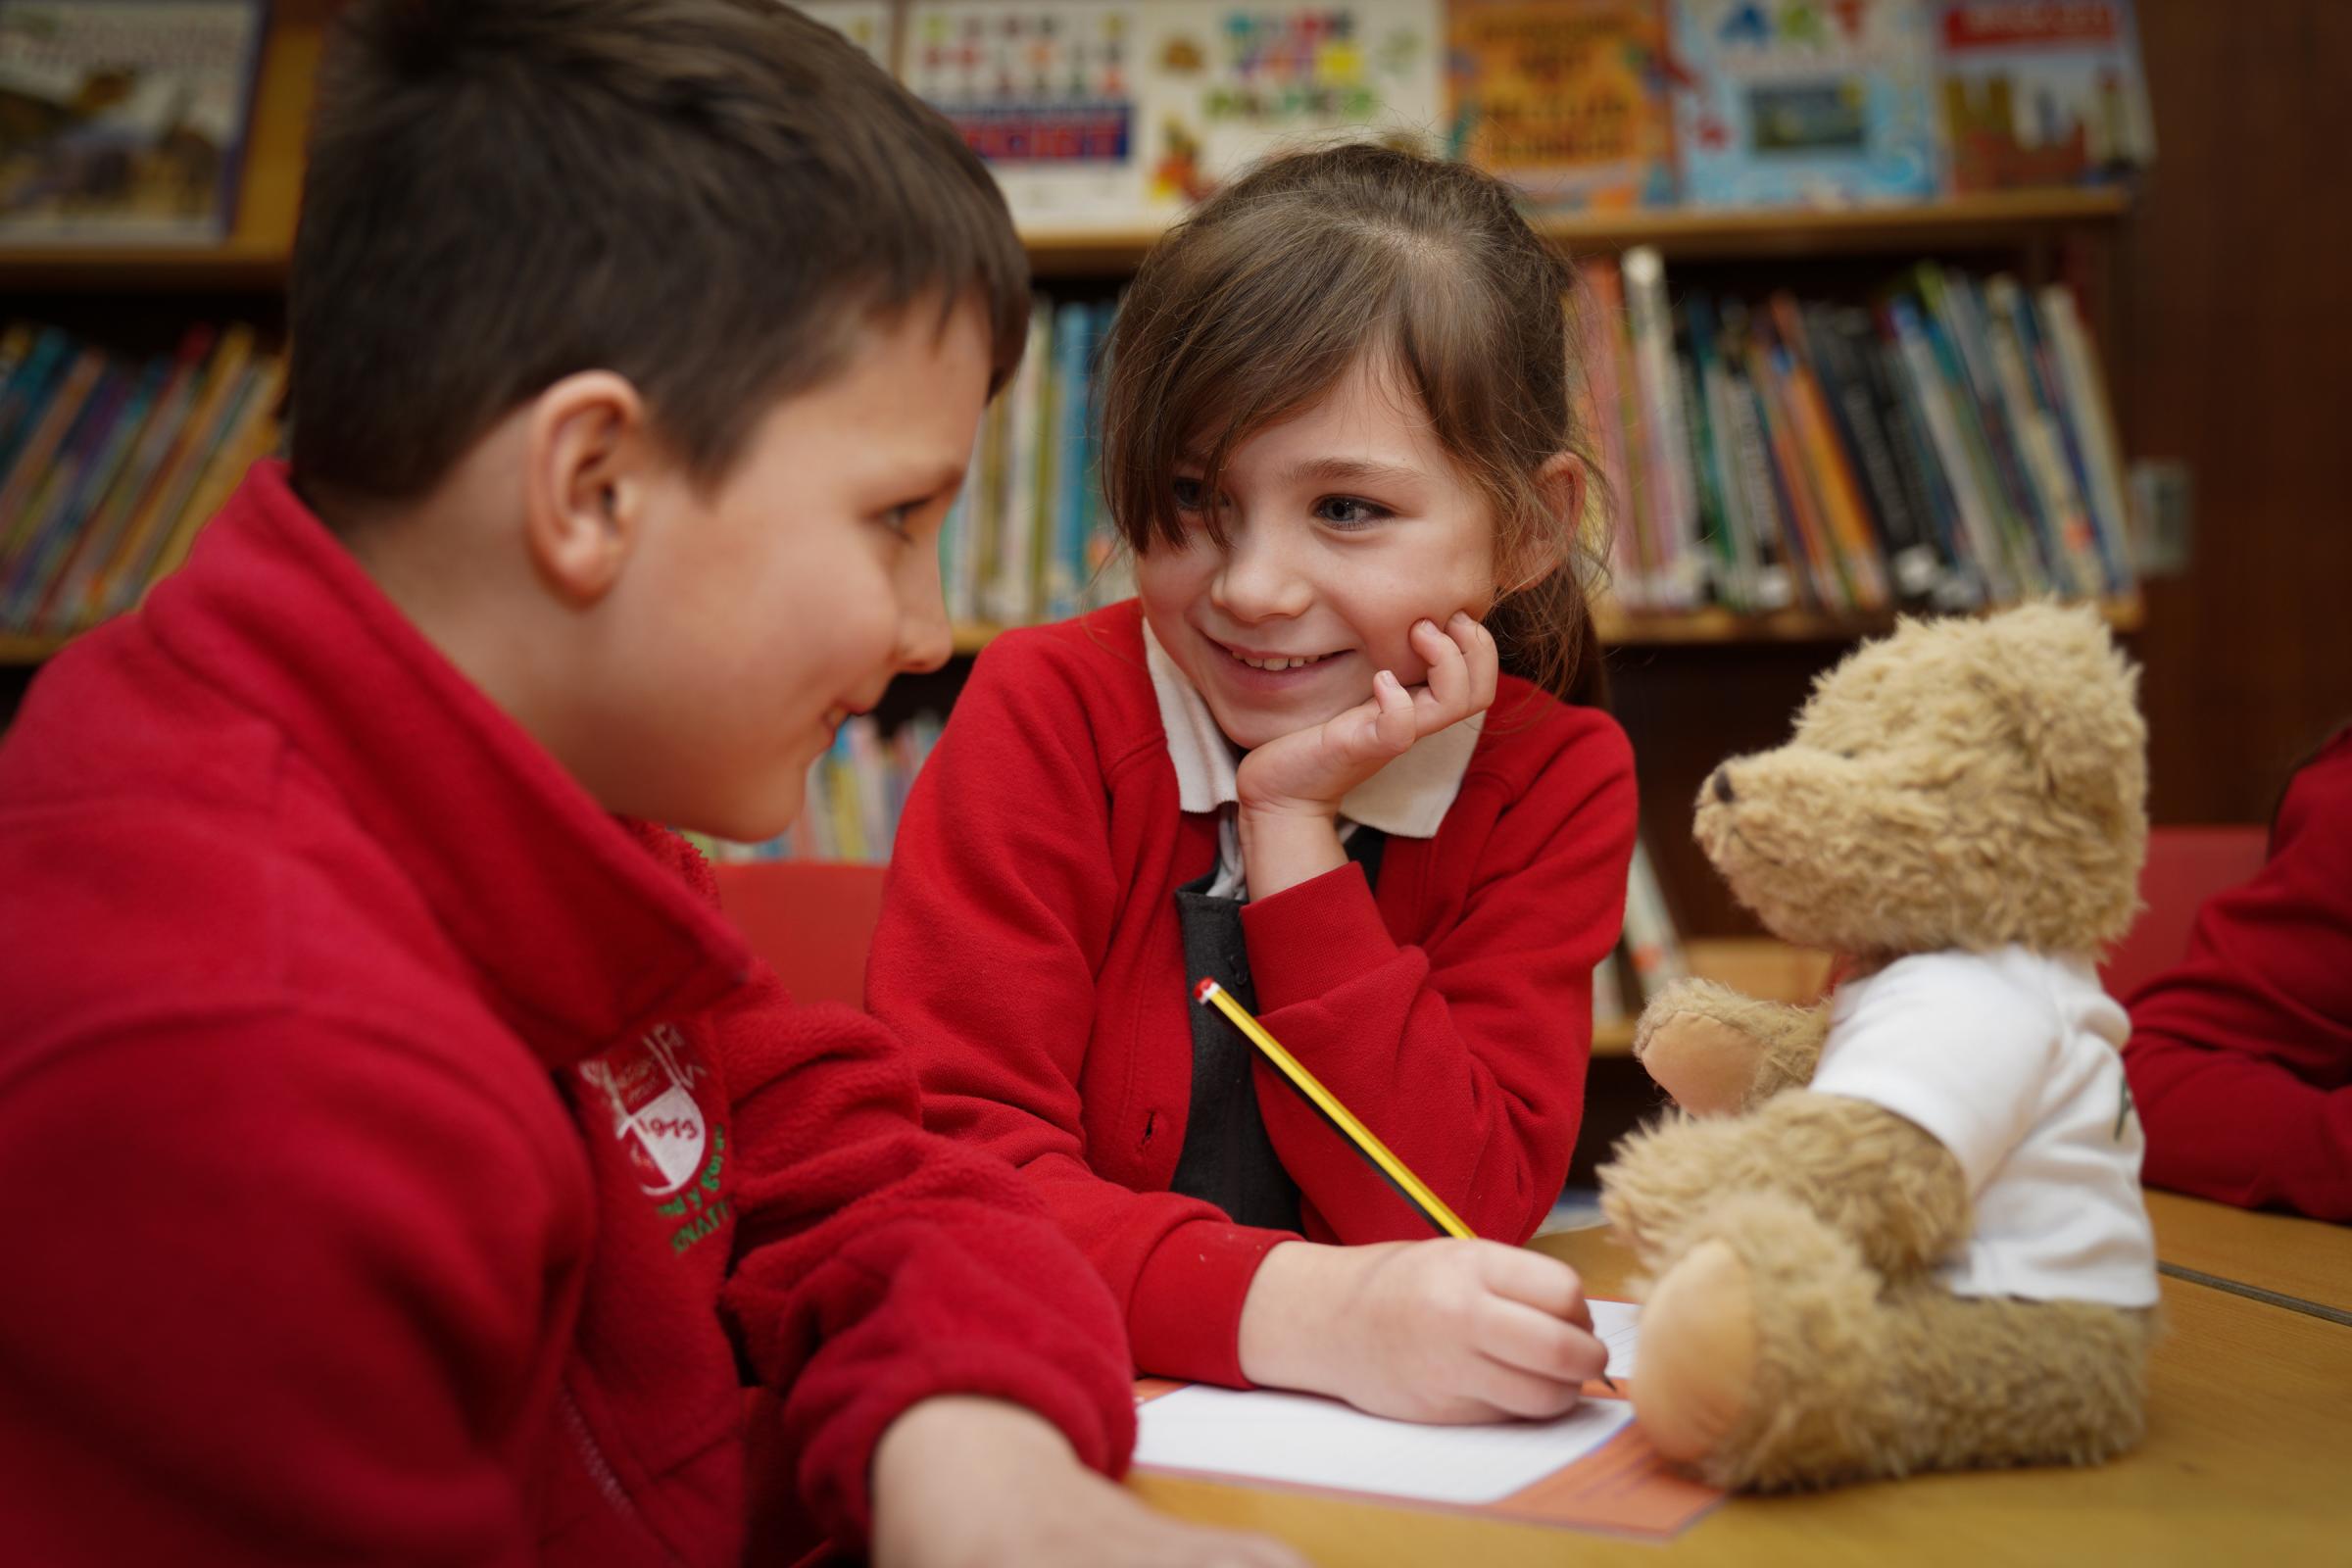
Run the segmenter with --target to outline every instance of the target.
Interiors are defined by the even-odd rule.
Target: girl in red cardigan
[[[923,1077],[926,1124],[998,1152],[1022,1170],[1111,1283],[1146,1371],[1319,1391],[1382,1413],[1449,1421],[1555,1414],[1604,1363],[1573,1270],[1521,1248],[1557,1197],[1576,1136],[1590,1047],[1592,971],[1616,941],[1637,808],[1628,743],[1605,714],[1559,700],[1592,683],[1576,542],[1585,501],[1562,302],[1571,277],[1494,180],[1465,167],[1359,145],[1274,161],[1212,199],[1145,261],[1109,343],[1104,473],[1113,514],[1135,555],[1139,601],[999,640],[978,663],[906,809],[868,976],[868,1004],[911,1045]],[[1205,975],[1225,984],[1486,1241],[1430,1241],[1427,1223],[1190,989]]]

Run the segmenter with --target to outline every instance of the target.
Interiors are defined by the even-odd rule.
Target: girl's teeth
[[[1311,658],[1280,658],[1268,660],[1259,660],[1236,654],[1232,657],[1250,667],[1271,671],[1279,671],[1312,664],[1330,656],[1318,656]]]

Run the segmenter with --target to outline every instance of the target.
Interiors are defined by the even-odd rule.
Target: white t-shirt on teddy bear
[[[1908,956],[1838,988],[1812,1090],[1881,1104],[1924,1129],[1950,1150],[1964,1170],[1974,1203],[1975,1233],[1939,1271],[1955,1295],[2092,1301],[2127,1307],[2152,1306],[2158,1299],[2153,1235],[2138,1184],[2144,1135],[2130,1102],[2120,1055],[2129,1021],[2086,965],[2012,946],[1991,954],[1938,953]]]

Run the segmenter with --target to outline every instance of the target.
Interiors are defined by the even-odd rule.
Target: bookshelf
[[[1539,219],[1540,231],[1573,255],[1604,256],[1646,244],[1672,263],[1690,263],[1702,285],[1740,287],[1757,278],[1816,277],[1837,287],[1920,256],[1990,256],[2036,277],[2064,276],[2082,292],[2095,338],[2112,344],[2103,287],[2132,207],[2124,190],[2106,188],[2025,191],[1828,210],[1654,208]],[[1724,610],[1631,613],[1602,609],[1597,629],[1619,675],[1620,710],[1642,760],[1645,811],[1677,913],[1700,912],[1685,929],[1711,934],[1728,927],[1710,873],[1672,843],[1693,786],[1684,777],[1712,757],[1774,739],[1812,677],[1855,640],[1890,629],[1893,615],[1786,612],[1750,616]],[[307,125],[319,57],[337,0],[276,0],[260,72],[235,221],[221,243],[207,247],[0,249],[0,289],[18,310],[47,308],[91,323],[102,335],[116,318],[232,315],[266,320],[279,311],[291,262]],[[1102,293],[1132,272],[1160,230],[1038,229],[1024,235],[1034,271],[1054,289]],[[0,668],[17,688],[65,639],[0,633]],[[977,621],[956,628],[956,664],[926,688],[928,701],[951,704],[967,660],[1003,630]],[[2143,624],[2137,598],[2105,606],[2111,623],[2128,634]]]

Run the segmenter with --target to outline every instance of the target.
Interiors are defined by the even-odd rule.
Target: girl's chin
[[[1221,730],[1234,745],[1246,751],[1292,734],[1315,727],[1358,706],[1370,696],[1368,692],[1349,701],[1301,701],[1294,702],[1237,701],[1229,697],[1209,705]]]

